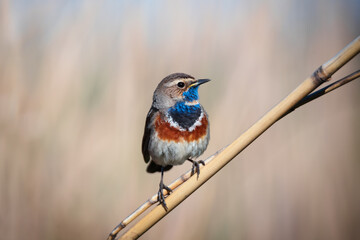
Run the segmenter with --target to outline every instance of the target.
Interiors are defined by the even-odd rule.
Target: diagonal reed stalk
[[[360,71],[355,72],[340,80],[310,95],[312,91],[325,82],[338,70],[360,52],[360,36],[359,36],[349,44],[331,59],[322,65],[310,76],[282,101],[272,109],[230,145],[212,156],[205,161],[206,165],[201,168],[201,173],[198,179],[194,174],[194,176],[190,176],[190,171],[184,174],[172,183],[169,187],[176,190],[165,199],[169,210],[165,211],[163,207],[159,205],[154,208],[123,235],[119,239],[135,239],[139,237],[165,216],[203,184],[220,170],[265,131],[277,121],[300,106],[325,94],[359,77]],[[155,195],[136,210],[116,227],[110,234],[108,239],[114,239],[119,231],[136,218],[158,200]]]
[[[327,86],[319,90],[308,95],[299,102],[290,110],[286,113],[283,117],[295,110],[295,109],[332,91],[339,87],[344,85],[360,77],[360,70],[355,72]],[[157,194],[155,194],[138,208],[130,215],[126,218],[119,224],[115,227],[109,236],[108,240],[114,239],[118,233],[139,216],[157,202]],[[174,190],[175,189],[191,177],[191,170],[185,173],[178,178],[169,185],[170,188]],[[223,148],[205,160],[206,165],[210,161],[220,152],[225,148]],[[165,189],[165,193],[167,193]]]

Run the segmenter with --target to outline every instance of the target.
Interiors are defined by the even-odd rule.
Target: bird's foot
[[[165,201],[165,197],[167,195],[169,195],[172,191],[172,189],[171,189],[167,186],[161,181],[159,185],[158,198],[159,203],[163,206],[166,211],[168,211],[168,208]],[[165,196],[164,194],[163,192],[164,188],[167,192],[167,193]]]
[[[197,178],[199,178],[200,172],[200,165],[201,163],[204,167],[205,166],[205,162],[203,160],[197,161],[190,159],[187,160],[191,162],[192,162],[193,166],[192,164],[191,175],[195,175],[194,174],[196,170],[197,176]]]

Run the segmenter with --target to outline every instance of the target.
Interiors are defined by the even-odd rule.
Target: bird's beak
[[[190,88],[194,86],[198,86],[205,83],[210,81],[210,79],[198,79],[192,83],[189,87]]]

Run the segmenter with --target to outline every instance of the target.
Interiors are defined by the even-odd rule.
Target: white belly
[[[190,142],[182,141],[184,142],[166,141],[161,140],[154,134],[149,144],[149,152],[152,159],[155,163],[162,166],[171,165],[179,165],[184,163],[187,159],[192,158],[196,158],[202,154],[206,150],[209,140],[209,134],[198,140]]]

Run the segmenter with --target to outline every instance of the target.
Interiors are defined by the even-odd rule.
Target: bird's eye
[[[183,88],[185,85],[185,83],[183,82],[178,82],[177,86],[180,88]]]

